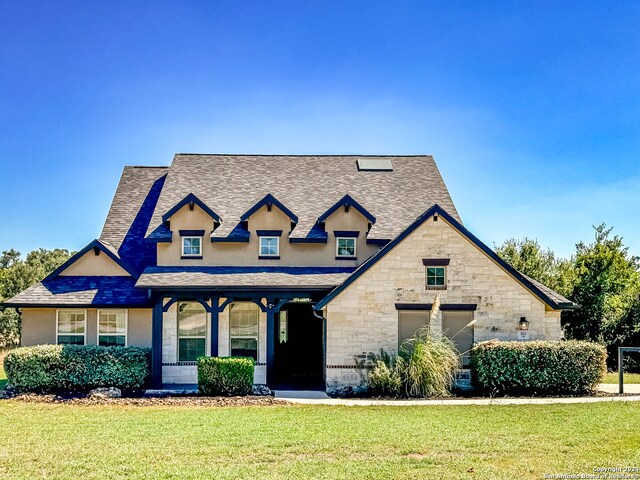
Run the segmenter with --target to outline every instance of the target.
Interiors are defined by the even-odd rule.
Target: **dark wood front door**
[[[276,328],[274,386],[281,389],[324,389],[324,351],[323,340],[324,334],[323,321],[312,313],[312,305],[307,303],[291,303],[283,307],[276,322]]]

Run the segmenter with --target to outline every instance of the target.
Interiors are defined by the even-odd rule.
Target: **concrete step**
[[[330,397],[324,391],[306,390],[274,390],[274,396],[277,400],[278,398],[285,399],[329,399]]]

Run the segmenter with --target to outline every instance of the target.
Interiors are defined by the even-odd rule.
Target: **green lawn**
[[[640,383],[640,374],[634,373],[625,373],[623,377],[624,381],[624,384],[636,384]],[[618,379],[618,375],[617,371],[612,373],[607,373],[604,378],[602,383],[613,384],[618,384],[619,380]]]
[[[593,473],[593,467],[640,465],[640,403],[625,402],[565,405],[378,407],[292,406],[244,407],[162,407],[76,406],[56,404],[32,404],[4,401],[0,403],[0,478],[146,478],[216,478],[386,479],[459,478],[490,479],[541,479],[545,473],[565,474]]]

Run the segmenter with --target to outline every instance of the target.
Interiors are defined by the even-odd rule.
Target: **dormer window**
[[[260,250],[259,257],[277,258],[279,255],[279,237],[270,237],[264,236],[260,238]]]
[[[334,235],[336,239],[336,260],[353,260],[357,259],[356,244],[357,246],[357,238],[361,232],[357,231],[342,231],[334,230]]]
[[[282,234],[282,230],[257,230],[256,233],[259,238],[259,259],[272,260],[280,258],[279,253],[279,241]]]
[[[182,256],[190,258],[198,257],[202,257],[202,251],[201,247],[202,239],[201,237],[186,237],[182,237]]]
[[[336,239],[336,257],[347,258],[352,258],[356,257],[356,238],[338,237]]]

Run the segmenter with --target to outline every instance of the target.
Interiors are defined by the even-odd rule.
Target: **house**
[[[572,302],[510,267],[464,226],[432,156],[305,156],[176,154],[170,167],[125,167],[101,235],[46,278],[5,303],[22,310],[22,345],[56,343],[151,346],[153,384],[197,383],[196,359],[200,356],[249,355],[256,360],[255,383],[289,387],[333,389],[362,382],[353,359],[364,352],[397,351],[400,343],[426,324],[450,337],[464,355],[474,342],[492,339],[512,340],[520,338],[556,340],[561,338],[560,311],[577,307]],[[441,305],[430,320],[434,300]]]

